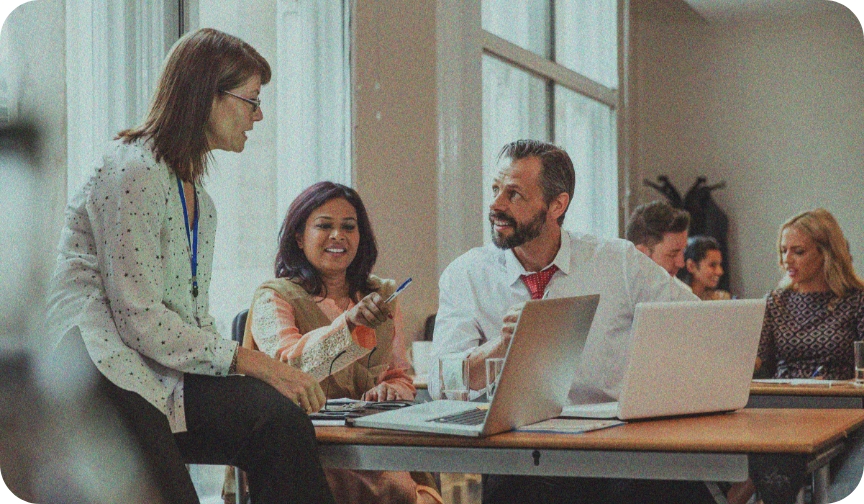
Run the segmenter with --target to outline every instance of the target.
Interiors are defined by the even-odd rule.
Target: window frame
[[[629,0],[617,0],[618,49],[618,89],[612,89],[563,66],[508,41],[482,28],[479,2],[460,2],[456,0],[439,0],[437,15],[438,24],[439,164],[439,250],[438,265],[440,273],[453,259],[470,248],[482,245],[484,231],[481,216],[485,214],[482,204],[482,170],[476,169],[487,161],[482,158],[482,94],[481,63],[483,55],[490,56],[543,79],[548,80],[610,107],[617,114],[618,226],[621,235],[630,206],[628,114],[629,90],[627,59],[629,52]]]

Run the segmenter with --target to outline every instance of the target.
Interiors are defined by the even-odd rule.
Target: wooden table
[[[860,409],[864,408],[864,387],[856,386],[850,381],[834,381],[823,384],[803,384],[767,383],[753,381],[750,388],[750,398],[746,407],[751,408],[847,408]]]
[[[316,427],[322,463],[327,467],[373,470],[399,470],[552,476],[567,476],[710,481],[742,481],[748,478],[748,457],[757,454],[778,454],[800,457],[814,476],[814,503],[827,502],[827,463],[839,453],[847,436],[864,423],[864,410],[767,409],[746,409],[735,413],[674,419],[633,422],[617,427],[576,435],[546,434],[511,432],[482,439],[347,427]]]

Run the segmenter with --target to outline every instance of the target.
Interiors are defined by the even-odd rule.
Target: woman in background
[[[768,295],[756,367],[756,377],[850,379],[854,377],[854,358],[853,341],[864,339],[864,281],[854,272],[849,244],[832,214],[825,209],[819,208],[794,216],[781,226],[778,242],[779,264],[786,274],[777,288]],[[864,461],[864,439],[857,433],[850,439],[848,451],[832,461],[832,473],[835,477],[829,488],[829,497],[832,502],[843,498],[856,488],[861,478]],[[804,482],[803,473],[771,467],[753,478],[758,494],[767,502],[790,502]]]
[[[723,257],[718,242],[713,237],[699,235],[688,238],[688,243],[684,253],[685,267],[679,274],[680,279],[692,288],[693,293],[703,300],[727,300],[731,298],[730,293],[717,287],[724,272],[722,265]]]
[[[765,315],[756,366],[759,376],[798,378],[823,377],[827,379],[852,379],[854,374],[853,341],[864,339],[864,282],[855,273],[848,243],[835,219],[827,210],[820,208],[794,216],[781,227],[778,243],[779,263],[786,274],[778,288],[768,295]]]
[[[330,182],[319,182],[304,190],[290,206],[280,233],[274,280],[267,281],[255,292],[247,321],[244,346],[259,348],[268,355],[310,374],[319,380],[327,398],[347,398],[373,401],[414,399],[415,391],[412,380],[405,372],[408,367],[401,312],[396,300],[388,304],[383,301],[395,290],[394,281],[381,279],[371,274],[377,258],[377,245],[365,207],[359,195],[351,188]],[[327,469],[326,474],[338,502],[421,503],[442,502],[428,474],[415,475],[425,484],[418,484],[408,472],[355,471]]]

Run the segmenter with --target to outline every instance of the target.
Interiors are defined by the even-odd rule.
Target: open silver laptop
[[[488,404],[462,401],[440,400],[358,418],[354,422],[354,426],[483,437],[510,430],[557,416],[566,402],[566,398],[599,301],[598,295],[528,301],[518,321],[492,402]]]
[[[746,405],[763,322],[765,300],[730,300],[732,301],[639,303],[634,316],[632,339],[629,361],[623,378],[618,402],[565,406],[562,416],[593,418],[616,418],[625,420],[739,410]]]

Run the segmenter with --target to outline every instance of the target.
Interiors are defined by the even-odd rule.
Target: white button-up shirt
[[[66,211],[66,223],[61,235],[58,258],[49,293],[46,329],[58,340],[71,331],[73,337],[82,337],[93,363],[107,379],[121,388],[138,393],[166,415],[173,432],[186,431],[183,403],[183,373],[223,376],[227,373],[238,343],[220,337],[213,329],[213,320],[208,311],[208,297],[216,224],[216,213],[212,200],[200,186],[195,186],[199,203],[197,269],[199,295],[193,298],[189,248],[176,176],[165,163],[156,162],[150,149],[142,142],[125,143],[117,140],[92,177],[73,197]]]
[[[629,242],[621,239],[603,240],[587,235],[574,235],[562,229],[561,246],[553,262],[558,268],[547,287],[547,297],[554,298],[594,294],[600,294],[599,305],[571,387],[570,400],[574,402],[617,400],[629,353],[633,316],[637,303],[651,301],[682,301],[699,300],[688,288],[683,288],[664,270]],[[500,338],[504,315],[512,305],[530,300],[530,292],[519,276],[528,274],[511,250],[501,250],[492,243],[469,251],[458,258],[445,269],[439,281],[440,297],[433,341],[432,362],[436,362],[429,379],[429,388],[433,398],[438,396],[437,357],[443,353],[462,352],[467,355],[475,348],[489,340]]]

